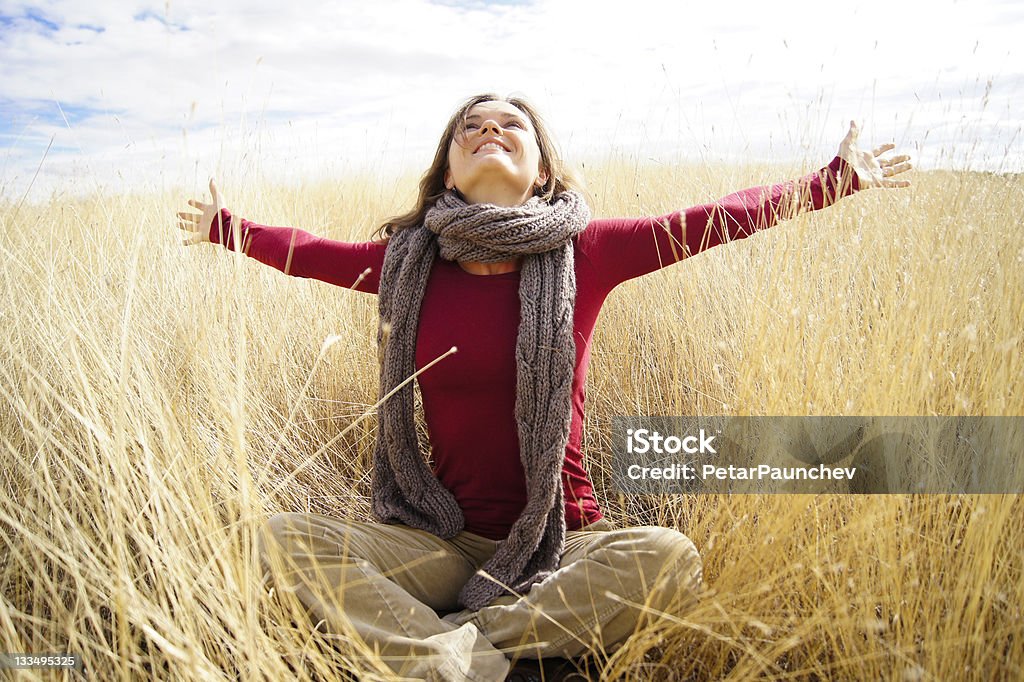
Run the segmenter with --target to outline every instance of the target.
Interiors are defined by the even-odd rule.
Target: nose
[[[479,131],[481,135],[491,134],[494,135],[503,135],[503,130],[494,119],[486,119],[481,125]]]

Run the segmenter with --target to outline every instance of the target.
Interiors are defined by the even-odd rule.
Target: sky
[[[795,162],[820,166],[831,159],[852,118],[860,123],[864,147],[892,140],[922,168],[968,168],[1006,172],[1024,171],[1024,50],[1024,4],[1018,0],[805,2],[801,0],[695,2],[546,0],[381,0],[353,2],[253,1],[92,2],[57,0],[30,3],[0,0],[0,198],[44,200],[61,193],[140,191],[184,185],[202,188],[209,176],[295,182],[366,170],[385,173],[426,169],[449,115],[465,97],[481,92],[525,95],[543,112],[565,156],[575,164],[610,157],[639,162]]]

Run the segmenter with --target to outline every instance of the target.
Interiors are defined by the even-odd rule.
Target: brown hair
[[[457,135],[465,131],[466,117],[474,105],[490,101],[503,101],[515,106],[528,116],[533,126],[540,153],[541,166],[547,171],[548,179],[536,192],[537,196],[548,202],[559,193],[571,189],[580,189],[580,182],[562,160],[546,127],[538,112],[524,99],[517,97],[503,97],[490,93],[471,96],[458,108],[449,121],[439,142],[433,162],[420,180],[418,197],[414,208],[407,213],[391,218],[379,227],[375,234],[378,239],[385,240],[397,231],[422,224],[426,213],[447,190],[445,183],[445,174],[448,169],[448,153],[450,145]]]

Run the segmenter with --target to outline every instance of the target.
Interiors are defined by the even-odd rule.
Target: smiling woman
[[[473,105],[449,146],[448,155],[448,169],[445,173],[445,185],[448,190],[456,189],[468,203],[490,203],[505,207],[522,205],[546,183],[548,175],[543,165],[535,131],[527,121],[527,115],[510,102],[486,101]]]
[[[615,649],[648,620],[682,614],[696,603],[702,591],[702,563],[694,544],[678,530],[656,527],[613,529],[598,507],[581,452],[585,381],[595,323],[605,298],[616,286],[727,241],[741,238],[805,211],[820,209],[861,188],[906,186],[907,157],[879,158],[891,145],[860,152],[854,123],[830,164],[797,180],[736,192],[715,202],[655,217],[594,219],[564,168],[539,116],[525,101],[486,94],[470,98],[450,118],[412,210],[383,224],[378,240],[351,244],[326,240],[292,228],[265,226],[231,216],[211,179],[212,202],[189,201],[202,213],[179,213],[189,244],[212,240],[291,274],[379,294],[380,395],[396,394],[382,402],[373,468],[373,511],[379,523],[299,513],[272,516],[259,543],[266,578],[299,595],[316,619],[339,631],[350,624],[398,674],[423,679],[541,679],[518,667],[511,673],[506,651],[523,658],[573,657]],[[430,468],[417,436],[413,389],[406,379],[417,373],[429,439]]]
[[[502,119],[508,117],[511,124],[513,115],[525,128],[532,130],[532,143],[536,145],[539,156],[537,173],[544,173],[545,178],[535,194],[544,201],[551,201],[555,195],[570,189],[578,189],[578,182],[563,162],[555,144],[539,112],[525,99],[513,97],[502,98],[494,94],[481,94],[468,99],[454,112],[441,136],[432,163],[421,179],[419,197],[413,209],[407,213],[389,220],[382,226],[378,236],[384,238],[397,230],[422,224],[425,213],[443,194],[456,188],[449,172],[452,149],[461,139],[466,146],[472,144],[472,137],[482,131],[484,107],[491,111],[495,107],[504,112]],[[516,130],[514,125],[501,130]],[[471,115],[481,117],[471,119]]]

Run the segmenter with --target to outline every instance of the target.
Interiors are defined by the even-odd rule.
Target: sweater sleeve
[[[807,211],[819,210],[860,189],[855,175],[842,159],[836,157],[825,167],[796,180],[738,191],[710,204],[700,205],[659,217],[596,219],[589,225],[580,244],[608,290],[625,281],[654,271],[722,243],[743,238]]]
[[[210,227],[210,241],[235,251],[236,237],[232,233],[234,220],[240,221],[238,238],[246,255],[289,275],[320,280],[335,285],[370,293],[377,293],[386,244],[382,242],[365,242],[349,243],[325,239],[296,228],[264,226],[245,219],[234,218],[227,208],[221,209],[219,221],[215,216]]]

